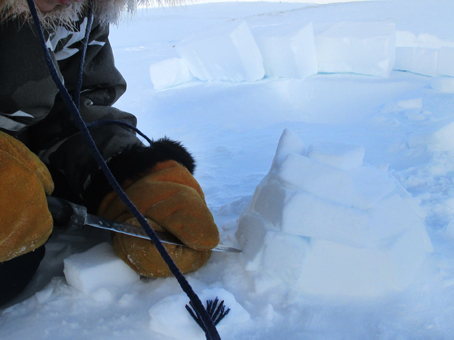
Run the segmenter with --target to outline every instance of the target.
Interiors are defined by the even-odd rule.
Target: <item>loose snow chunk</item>
[[[83,253],[71,255],[64,260],[64,273],[68,284],[87,294],[95,293],[99,288],[125,286],[133,284],[139,280],[141,277],[119,258],[115,254],[111,245],[107,243],[102,243],[94,247]]]
[[[315,36],[315,42],[319,72],[333,73],[346,72],[363,74],[382,77],[388,77],[394,65],[395,59],[395,44],[396,38],[395,27],[394,23],[376,22],[363,23],[357,22],[340,22],[331,26]]]
[[[454,78],[450,77],[436,77],[432,79],[431,80],[431,86],[433,89],[443,93],[454,93]]]
[[[396,50],[396,60],[395,64],[394,69],[398,70],[407,71],[423,75],[432,76],[437,76],[437,66],[439,51],[438,49],[423,48],[401,47],[397,47]]]
[[[415,99],[410,99],[398,101],[397,104],[397,108],[405,110],[414,109],[422,109],[423,103],[423,102],[422,98],[413,98]]]
[[[365,153],[365,149],[363,146],[346,143],[333,142],[329,141],[317,141],[308,146],[307,157],[328,165],[333,166],[345,170],[350,170],[362,165]]]
[[[181,41],[176,47],[180,55],[185,61],[193,75],[202,80],[217,80],[237,82],[246,81],[255,81],[263,78],[265,73],[261,54],[246,22],[244,21],[233,21],[219,26],[206,28],[203,32],[196,34]]]
[[[422,129],[415,132],[410,135],[407,139],[407,143],[410,148],[421,147],[427,146],[429,150],[438,151],[448,151],[454,149],[454,140],[452,137],[454,133],[454,121],[448,124],[444,123],[440,125]]]
[[[438,56],[437,73],[443,75],[450,76],[454,77],[454,48],[441,48]]]
[[[150,66],[150,74],[151,80],[155,89],[162,89],[182,84],[190,81],[194,78],[186,64],[182,58],[171,58],[154,64]]]
[[[272,26],[268,29],[253,32],[258,46],[262,54],[266,75],[273,77],[296,78],[306,78],[318,72],[317,61],[314,38],[313,25],[311,23],[302,28],[288,25],[278,27]]]
[[[157,303],[150,308],[149,313],[151,318],[150,325],[151,330],[159,334],[176,339],[192,340],[197,340],[205,338],[205,334],[196,322],[186,310],[185,305],[189,304],[189,298],[183,293],[178,295],[168,296]],[[239,304],[231,293],[222,288],[204,289],[198,296],[203,304],[208,300],[214,300],[217,296],[221,302],[223,300],[226,307],[231,309],[229,313],[217,326],[220,335],[226,335],[229,330],[235,325],[246,322],[251,319],[249,313]]]

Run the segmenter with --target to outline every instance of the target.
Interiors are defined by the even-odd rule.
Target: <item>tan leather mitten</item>
[[[219,233],[212,216],[205,202],[203,192],[198,183],[185,167],[174,161],[166,161],[157,164],[149,173],[133,183],[124,184],[126,194],[146,218],[154,229],[168,232],[174,235],[188,247],[165,245],[167,250],[180,270],[184,273],[195,271],[205,264],[210,257],[212,248],[216,247],[219,241]],[[156,277],[163,277],[172,275],[170,271],[151,241],[120,234],[113,234],[113,247],[118,256],[124,260],[130,267],[143,276]],[[111,192],[102,200],[97,215],[123,222],[138,225],[138,223],[115,193]]]
[[[55,187],[47,167],[23,143],[5,133],[0,132],[0,253],[0,262],[6,261],[36,249],[45,243],[51,234],[53,225],[52,217],[47,206],[46,195],[50,195]]]

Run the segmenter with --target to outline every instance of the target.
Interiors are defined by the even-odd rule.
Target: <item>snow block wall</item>
[[[258,286],[262,274],[271,276],[306,294],[338,296],[379,296],[389,292],[403,289],[411,283],[418,269],[432,248],[430,240],[424,228],[424,215],[411,197],[398,182],[382,170],[363,164],[365,151],[362,146],[330,142],[315,142],[306,149],[300,138],[286,129],[281,137],[271,169],[258,186],[250,204],[241,215],[236,236],[243,249],[242,256],[246,270],[254,273]]]
[[[252,82],[268,77],[303,79],[319,73],[350,73],[381,77],[389,77],[392,70],[404,71],[443,79],[435,82],[433,88],[445,92],[453,92],[453,82],[446,80],[454,76],[454,42],[442,40],[435,36],[428,34],[417,35],[407,31],[396,31],[394,22],[357,22],[284,24],[250,27],[245,20],[235,20],[209,27],[182,40],[175,46],[181,58],[174,58],[151,65],[150,76],[155,89],[162,89],[181,84],[197,79],[205,81]]]

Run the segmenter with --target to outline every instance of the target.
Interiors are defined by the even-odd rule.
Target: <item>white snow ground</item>
[[[314,295],[297,289],[273,276],[257,285],[256,277],[245,269],[242,255],[214,254],[208,264],[198,272],[186,276],[196,291],[204,295],[216,294],[225,299],[233,311],[218,327],[223,339],[428,339],[451,339],[454,329],[454,211],[453,78],[428,76],[393,70],[388,78],[346,73],[318,74],[305,79],[267,77],[251,82],[203,81],[188,77],[185,84],[155,91],[150,80],[149,67],[155,63],[179,56],[174,46],[197,31],[223,26],[228,22],[245,20],[253,30],[268,30],[272,25],[313,23],[315,35],[322,25],[342,22],[393,23],[398,33],[398,44],[403,48],[430,48],[427,54],[433,57],[437,49],[451,47],[454,40],[454,2],[439,0],[395,1],[341,3],[321,5],[296,3],[222,3],[142,10],[133,18],[112,29],[112,42],[118,66],[129,83],[129,90],[116,106],[137,114],[140,128],[151,137],[158,138],[165,135],[181,140],[194,154],[198,162],[196,176],[204,189],[208,203],[221,231],[223,243],[238,246],[235,234],[241,213],[251,200],[257,186],[270,169],[283,129],[290,129],[308,146],[318,139],[364,146],[364,164],[391,174],[411,195],[424,214],[424,226],[434,249],[417,269],[412,282],[404,288],[375,296]],[[63,275],[63,259],[74,253],[81,252],[108,238],[105,234],[88,229],[82,234],[58,232],[49,243],[46,257],[33,284],[15,304],[3,310],[0,316],[0,339],[171,339],[168,335],[183,339],[204,338],[188,319],[181,290],[173,278],[152,280],[146,279],[116,287],[108,286],[84,293],[67,284]],[[420,50],[405,50],[401,62],[423,67],[421,72],[433,72],[430,59],[415,63],[424,53]],[[117,280],[113,272],[110,281]]]

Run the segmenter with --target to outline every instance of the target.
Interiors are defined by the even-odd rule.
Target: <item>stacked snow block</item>
[[[436,49],[416,47],[398,47],[397,52],[396,63],[394,68],[397,70],[408,71],[410,72],[428,76],[437,76],[437,66],[439,51]]]
[[[317,142],[310,145],[306,150],[302,141],[291,131],[285,130],[280,140],[271,170],[258,186],[249,207],[241,215],[236,236],[243,249],[242,256],[245,268],[256,280],[256,287],[266,280],[263,274],[285,283],[304,293],[318,295],[345,296],[379,296],[388,292],[402,289],[410,284],[428,252],[432,251],[431,243],[423,225],[424,215],[406,191],[384,171],[362,164],[365,152],[363,146],[330,142]]]
[[[438,74],[448,76],[454,77],[454,47],[442,47],[439,52],[438,58],[437,71]]]
[[[158,90],[175,86],[188,82],[194,79],[194,78],[187,65],[185,61],[181,58],[170,58],[151,65],[150,68],[150,75],[154,88]]]
[[[355,73],[383,77],[388,77],[394,65],[395,59],[395,43],[396,35],[394,23],[378,22],[370,22],[366,23],[356,22],[343,22],[335,24],[318,26],[318,33],[315,37],[315,42],[318,60],[318,64],[319,72],[328,73]]]
[[[270,77],[293,78],[298,78],[302,79],[318,73],[317,59],[315,47],[313,26],[310,22],[308,25],[302,27],[291,25],[271,26],[266,28],[260,27],[252,30],[263,59],[266,76]]]
[[[246,22],[235,20],[219,26],[211,27],[203,32],[197,34],[186,38],[176,45],[177,50],[188,66],[192,74],[200,80],[216,80],[236,82],[247,81],[255,81],[263,78],[265,74],[262,57],[256,43]]]
[[[396,35],[397,39],[396,48],[396,63],[394,68],[397,70],[406,71],[427,76],[435,77],[440,76],[454,76],[454,69],[453,65],[454,57],[454,47],[444,45],[452,45],[452,43],[446,42],[433,35],[427,34],[421,34],[417,36],[410,32],[404,31],[398,31]]]

